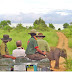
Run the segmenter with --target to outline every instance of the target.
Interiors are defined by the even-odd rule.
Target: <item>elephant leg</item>
[[[51,59],[50,62],[50,68],[52,68],[51,63]]]
[[[56,62],[55,63],[55,67],[53,68],[57,68],[55,69],[59,68],[59,58],[55,60]]]

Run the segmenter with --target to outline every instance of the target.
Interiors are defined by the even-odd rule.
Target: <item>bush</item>
[[[33,28],[38,30],[45,31],[49,31],[49,27],[45,26],[47,25],[43,25],[39,24],[41,25],[34,25],[34,27]]]
[[[18,24],[15,29],[17,32],[22,32],[20,31],[27,29],[21,25],[23,24]]]
[[[6,25],[3,29],[8,31],[9,33],[12,28],[8,25]]]
[[[65,64],[67,65],[65,66],[67,70],[68,71],[72,71],[72,59],[67,59],[69,60],[66,60]]]
[[[68,28],[69,24],[68,23],[64,23],[63,26],[63,28]]]
[[[32,28],[44,31],[49,31],[49,29],[45,23],[45,21],[43,19],[39,18],[39,20],[35,20],[33,24],[35,26]]]
[[[53,29],[55,29],[55,28],[52,23],[49,23],[49,27]]]
[[[34,25],[39,25],[40,24],[45,25],[45,22],[42,18],[41,20],[41,16],[39,19],[34,21],[33,25],[36,26]]]
[[[58,28],[58,30],[61,30],[61,28]]]

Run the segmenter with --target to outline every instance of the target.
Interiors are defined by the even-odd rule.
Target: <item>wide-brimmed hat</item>
[[[42,33],[38,33],[39,34],[35,36],[37,37],[45,37]]]
[[[3,35],[3,38],[0,39],[3,41],[11,41],[13,39],[8,37],[10,36],[8,35]]]
[[[37,31],[34,29],[33,29],[29,32],[31,33],[27,33],[30,34],[35,33],[35,35]]]

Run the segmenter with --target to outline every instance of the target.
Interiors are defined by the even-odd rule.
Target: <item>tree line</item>
[[[54,25],[51,23],[50,22],[48,27],[46,23],[45,25],[45,21],[40,17],[40,18],[34,21],[33,26],[34,27],[29,26],[31,27],[23,27],[21,23],[17,24],[16,28],[14,27],[10,27],[11,23],[11,21],[9,20],[4,20],[0,22],[0,29],[7,30],[10,32],[10,30],[14,28],[18,30],[19,29],[32,29],[33,28],[44,31],[48,31],[50,29],[48,28],[55,29]],[[72,28],[72,22],[69,23],[71,24],[65,23],[63,24],[63,28]],[[59,27],[58,30],[61,30]]]

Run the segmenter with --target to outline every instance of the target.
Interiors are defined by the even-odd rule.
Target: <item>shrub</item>
[[[65,68],[66,66],[67,71],[72,71],[72,59],[67,59],[65,63],[66,64]]]

